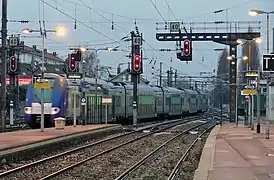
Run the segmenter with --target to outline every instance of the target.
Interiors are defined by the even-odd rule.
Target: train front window
[[[41,103],[41,98],[42,96],[41,89],[34,88],[33,91],[33,102],[36,103]],[[44,101],[45,103],[49,103],[51,102],[52,90],[53,89],[44,89]]]

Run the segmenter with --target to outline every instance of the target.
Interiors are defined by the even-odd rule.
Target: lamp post
[[[40,32],[42,37],[42,78],[42,82],[44,82],[44,77],[45,69],[44,65],[45,61],[45,50],[44,52],[45,46],[45,38],[47,33],[50,32],[55,33],[60,36],[64,36],[66,32],[66,29],[63,27],[58,27],[52,30],[45,30],[47,29],[39,30],[35,30],[26,28],[21,30],[22,33],[29,34],[35,32]],[[40,124],[41,132],[44,132],[44,88],[41,88],[41,120]]]
[[[238,78],[236,78],[236,105],[235,114],[235,118],[236,126],[238,126],[238,115],[237,117],[238,111],[238,106],[237,108],[238,104],[238,85],[239,87],[238,83],[238,79],[237,81]],[[236,62],[234,63],[237,63],[237,60],[240,59],[244,60],[244,61],[248,60],[248,57],[246,56],[242,56],[244,57],[236,57]],[[228,56],[227,58],[228,60],[232,60],[233,58],[232,56]],[[236,68],[237,71],[237,64],[235,64]]]
[[[251,9],[249,12],[249,15],[254,16],[256,16],[262,14],[266,14],[267,25],[267,54],[271,53],[270,52],[270,21],[269,16],[270,14],[274,14],[274,11],[264,11],[255,9]],[[270,113],[271,110],[269,101],[270,99],[269,85],[270,83],[270,77],[268,77],[267,80],[267,108],[266,127],[266,139],[269,139],[270,137],[269,129]],[[259,83],[258,86],[256,87],[259,87]],[[260,119],[257,120],[260,121]],[[259,95],[259,90],[258,93]],[[258,124],[257,127],[258,128]],[[258,129],[257,130],[258,133]],[[258,99],[257,100],[258,102]],[[257,105],[258,107],[258,104]],[[259,131],[260,133],[260,130]]]
[[[94,48],[88,48],[82,47],[79,49],[83,52],[88,51],[86,50],[91,50],[95,51],[95,56],[97,61],[98,51],[107,51],[111,52],[114,51],[118,51],[119,46],[116,47],[112,48],[113,47],[97,48],[98,49]],[[97,103],[98,92],[98,74],[99,68],[97,63],[96,66],[95,81],[95,104],[96,108],[97,106],[98,101]],[[97,114],[98,114],[96,109],[95,112],[95,118]]]
[[[254,38],[253,40],[239,39],[237,41],[238,45],[239,44],[247,43],[249,48],[248,55],[249,53],[248,57],[250,57],[248,61],[248,59],[244,60],[246,61],[247,68],[247,71],[251,70],[250,64],[251,62],[251,46],[252,42],[256,42],[254,43],[259,44],[263,41],[262,40],[259,36],[259,38]],[[259,116],[260,118],[260,103],[259,98],[260,100],[260,96],[259,92],[260,88],[261,87],[257,86],[257,132],[260,131],[260,123],[258,119]],[[254,96],[252,93],[251,108],[251,119],[250,123],[251,127],[251,130],[254,130]],[[260,62],[258,62],[258,74],[257,79],[259,85],[260,81],[260,75],[259,77],[260,69]],[[248,80],[248,84],[249,86],[249,82]]]
[[[254,16],[256,16],[262,14],[266,14],[267,26],[267,52],[269,55],[270,51],[270,23],[269,16],[270,14],[274,14],[274,11],[270,11],[268,12],[260,10],[254,9],[253,9],[249,11],[249,15]]]

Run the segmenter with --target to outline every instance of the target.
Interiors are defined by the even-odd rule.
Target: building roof
[[[26,53],[33,54],[37,56],[40,56],[41,58],[42,54],[42,50],[37,49],[35,44],[33,47],[31,47],[24,45],[22,50],[20,51],[24,53],[24,52]],[[45,49],[45,59],[51,60],[62,63],[65,61],[56,55],[59,55],[55,52],[53,52],[51,53],[47,52],[47,49]]]

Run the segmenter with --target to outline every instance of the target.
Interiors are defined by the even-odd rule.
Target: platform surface
[[[196,171],[194,179],[197,180],[274,180],[274,126],[270,125],[270,139],[265,139],[265,125],[263,124],[261,129],[261,133],[257,134],[255,130],[253,131],[249,128],[243,125],[235,126],[235,123],[231,124],[227,123],[222,126],[217,130],[211,132],[203,150],[198,169]]]
[[[0,153],[2,150],[9,149],[15,147],[22,146],[30,144],[48,140],[56,138],[63,137],[71,135],[78,134],[85,132],[92,131],[99,129],[108,128],[117,126],[118,125],[110,124],[103,124],[101,125],[89,125],[81,126],[83,125],[78,125],[75,127],[71,126],[67,126],[62,130],[57,130],[54,128],[45,128],[43,133],[40,129],[35,129],[20,131],[9,132],[3,133],[0,134]]]

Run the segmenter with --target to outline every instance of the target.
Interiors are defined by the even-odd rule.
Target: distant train
[[[77,121],[85,116],[85,123],[89,124],[96,123],[104,123],[106,119],[112,123],[118,123],[127,124],[132,122],[133,111],[132,107],[133,99],[133,88],[132,84],[120,83],[112,83],[100,80],[98,80],[97,92],[95,86],[95,79],[91,78],[85,78],[85,81],[68,79],[56,74],[49,74],[45,73],[45,78],[51,85],[51,89],[44,89],[44,101],[45,127],[50,127],[54,126],[54,119],[57,117],[65,117],[67,123],[72,123],[74,112],[74,97],[76,100],[76,113]],[[185,89],[179,89],[168,87],[162,87],[143,84],[138,84],[138,113],[137,117],[138,121],[163,118],[180,117],[188,115],[194,115],[200,113],[206,112],[208,108],[208,96],[196,91]],[[31,128],[38,128],[40,123],[41,115],[41,89],[35,89],[33,86],[35,81],[39,81],[36,77],[28,86],[25,103],[24,114],[25,112],[24,118]],[[103,104],[102,100],[106,98],[111,99],[111,103]],[[81,107],[81,100],[85,95],[86,105]]]

